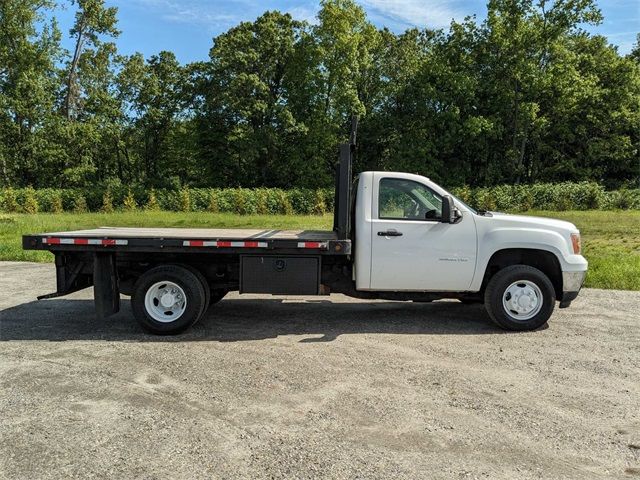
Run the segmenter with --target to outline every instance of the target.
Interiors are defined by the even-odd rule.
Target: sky
[[[147,57],[163,50],[172,50],[183,63],[207,59],[214,37],[240,22],[253,20],[269,9],[291,13],[294,18],[314,22],[320,3],[315,0],[107,0],[106,5],[118,7],[119,28],[122,32],[117,42],[120,53],[129,54],[140,51]],[[483,19],[486,11],[486,0],[359,0],[358,3],[364,7],[370,21],[379,27],[386,26],[396,33],[412,27],[446,28],[452,19],[461,20],[466,16],[474,14]],[[604,22],[597,27],[587,26],[586,30],[607,36],[611,43],[618,46],[621,53],[625,54],[630,51],[640,30],[640,0],[600,0],[598,4],[604,16]],[[56,15],[63,32],[67,33],[73,21],[73,9],[68,7]],[[67,39],[65,47],[70,48],[70,43]]]

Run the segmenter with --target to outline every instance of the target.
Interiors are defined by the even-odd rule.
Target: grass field
[[[201,212],[186,213],[170,212],[139,212],[104,214],[97,213],[81,214],[41,214],[33,215],[11,214],[0,214],[0,260],[9,260],[49,262],[54,258],[49,252],[23,251],[21,247],[21,235],[25,234],[90,228],[107,225],[112,226],[200,227],[254,228],[309,229],[331,229],[332,215],[318,216],[241,216],[229,214],[213,214]],[[640,211],[576,211],[560,212],[540,211],[529,214],[558,218],[575,223],[582,232],[584,254],[591,264],[585,286],[597,288],[640,290]]]
[[[640,211],[571,211],[561,212],[540,211],[529,214],[556,218],[572,222],[580,229],[582,238],[583,254],[589,262],[589,270],[586,281],[585,286],[595,288],[631,290],[640,290]]]

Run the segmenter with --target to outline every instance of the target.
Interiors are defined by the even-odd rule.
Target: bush
[[[191,203],[191,197],[189,189],[186,187],[182,187],[179,192],[179,207],[180,211],[185,212],[189,212],[192,210]]]
[[[211,213],[217,213],[221,210],[219,210],[218,197],[217,191],[213,189],[212,188],[209,192],[209,199],[207,207],[207,211]]]
[[[105,186],[83,189],[20,189],[6,188],[0,191],[0,210],[7,213],[24,212],[100,211],[109,212],[118,207],[130,212],[142,205],[148,210],[228,212],[242,215],[255,214],[323,214],[333,211],[334,193],[330,188],[313,190],[301,188],[286,190],[275,188],[259,188],[255,189],[237,188],[213,189],[208,188],[152,189],[146,191],[142,188],[109,184]],[[593,182],[564,182],[555,184],[545,183],[526,185],[506,185],[476,188],[465,186],[455,188],[451,191],[468,204],[478,209],[510,211],[514,212],[532,210],[640,209],[640,189],[625,188],[615,191],[605,191],[601,185]]]
[[[277,189],[268,189],[266,193],[266,206],[268,214],[278,214],[282,213],[281,210],[281,191]]]
[[[146,205],[145,204],[145,209],[151,211],[155,211],[160,210],[160,205],[157,198],[155,190],[152,188],[149,193],[149,194]]]
[[[207,188],[193,188],[189,190],[190,194],[191,202],[191,207],[192,211],[207,211],[209,206],[211,189]]]
[[[32,187],[28,187],[25,191],[24,194],[23,207],[23,211],[28,214],[34,214],[38,213],[39,208],[37,198],[36,200],[36,195],[35,191]]]
[[[604,199],[602,203],[603,208],[608,209],[640,209],[640,189],[632,190],[624,188],[619,190],[610,192],[605,192]]]
[[[88,210],[86,199],[83,194],[79,192],[75,192],[73,199],[73,204],[72,211],[75,213],[86,213]]]
[[[63,205],[62,196],[59,192],[55,192],[52,196],[51,199],[50,210],[48,210],[52,213],[62,213],[64,210]]]
[[[315,206],[314,197],[313,193],[307,189],[301,189],[295,188],[288,191],[288,197],[290,201],[292,210],[297,213],[306,214],[312,214]]]
[[[35,190],[35,194],[41,211],[53,213],[61,213],[63,210],[61,189],[45,188],[41,189]]]
[[[104,213],[111,213],[114,211],[112,194],[110,188],[107,188],[104,193],[103,195],[101,211]]]
[[[317,189],[314,193],[313,204],[313,208],[312,213],[318,215],[323,215],[327,212],[327,208],[325,200],[325,196],[323,190]]]
[[[261,188],[256,190],[256,210],[258,214],[269,214],[268,201],[268,189]]]
[[[467,204],[471,204],[474,203],[473,198],[473,193],[470,187],[466,185],[453,189],[452,192],[455,195],[461,200]]]
[[[24,192],[22,208],[23,212],[32,215],[38,213],[38,200],[36,200],[36,191],[31,187],[27,187]]]
[[[277,195],[279,206],[279,213],[286,215],[290,215],[294,213],[293,207],[289,197],[286,191],[278,190]]]
[[[550,210],[587,210],[604,208],[607,203],[608,194],[601,185],[594,182],[565,182],[554,184],[545,183],[528,185],[504,185],[492,187],[484,187],[473,189],[465,186],[454,189],[454,193],[464,201],[477,208],[489,210],[526,211],[531,209]]]
[[[14,213],[18,211],[18,206],[16,192],[12,187],[8,187],[3,191],[2,205],[3,211],[9,213]]]
[[[217,193],[217,198],[219,210],[221,212],[232,212],[233,210],[234,200],[233,195],[234,189],[221,189],[216,191]]]
[[[131,190],[129,189],[127,194],[123,201],[123,209],[126,211],[135,211],[137,208],[137,203],[133,194]]]

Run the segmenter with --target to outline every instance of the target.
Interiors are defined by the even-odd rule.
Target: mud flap
[[[94,299],[96,312],[98,319],[103,319],[118,312],[120,308],[120,300],[117,271],[115,255],[112,253],[95,253],[94,260],[93,282],[94,284]]]

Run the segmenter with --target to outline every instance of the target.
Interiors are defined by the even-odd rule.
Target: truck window
[[[380,219],[413,220],[437,220],[441,219],[442,213],[442,197],[424,185],[420,183],[410,180],[395,178],[384,178],[380,180],[379,189],[379,196],[378,215]]]

